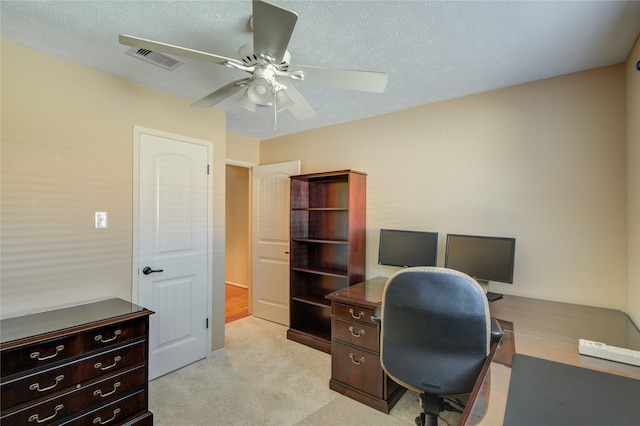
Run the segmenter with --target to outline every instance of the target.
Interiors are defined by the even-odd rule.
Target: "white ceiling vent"
[[[171,71],[175,69],[184,64],[184,62],[164,54],[158,53],[148,49],[140,48],[135,48],[133,47],[125,52],[128,55],[138,58],[167,70]]]

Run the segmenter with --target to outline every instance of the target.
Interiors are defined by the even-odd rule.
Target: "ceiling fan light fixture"
[[[250,82],[246,92],[250,100],[255,104],[262,105],[266,104],[272,100],[272,85],[270,81],[264,77],[258,76],[251,82]]]
[[[282,90],[278,90],[275,94],[275,99],[276,111],[279,112],[293,105],[294,104],[293,100],[289,97],[284,89],[280,89]]]
[[[252,102],[248,95],[248,89],[246,89],[238,100],[237,103],[244,108],[252,112],[256,112],[256,103]]]

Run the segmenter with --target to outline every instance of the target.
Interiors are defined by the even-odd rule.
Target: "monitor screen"
[[[445,267],[463,272],[481,281],[496,281],[506,283],[513,283],[515,250],[515,238],[478,236],[448,234],[447,239],[445,257]]]
[[[383,265],[406,267],[421,266],[435,266],[437,260],[438,238],[438,233],[434,232],[413,231],[399,230],[381,229],[380,234],[379,253],[378,264]]]

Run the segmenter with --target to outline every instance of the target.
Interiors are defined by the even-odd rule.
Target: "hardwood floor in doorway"
[[[248,289],[234,285],[226,284],[225,316],[225,323],[231,322],[249,315],[248,308]]]

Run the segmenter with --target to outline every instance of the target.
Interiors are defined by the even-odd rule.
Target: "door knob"
[[[148,275],[152,273],[161,272],[163,272],[163,269],[160,269],[154,270],[147,266],[148,267],[144,267],[142,271],[144,273],[142,274]]]

